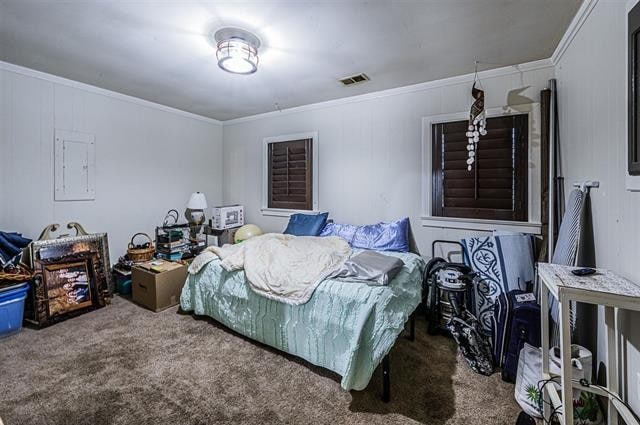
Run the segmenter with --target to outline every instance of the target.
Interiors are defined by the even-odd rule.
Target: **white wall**
[[[108,232],[112,263],[125,252],[130,237],[137,232],[152,233],[156,225],[160,224],[167,210],[175,208],[182,212],[190,193],[198,190],[204,192],[211,206],[222,201],[222,126],[212,121],[190,116],[184,113],[89,87],[25,70],[0,70],[0,229],[19,231],[34,239],[47,224],[78,221],[90,232]],[[54,202],[53,162],[54,128],[90,133],[96,137],[96,200],[90,201]]]
[[[640,282],[640,271],[638,257],[640,250],[640,194],[627,191],[625,187],[627,134],[626,123],[626,64],[625,29],[626,17],[624,1],[600,0],[596,5],[558,62],[556,70],[558,85],[561,134],[562,162],[567,194],[572,182],[587,179],[599,180],[602,187],[591,192],[596,258],[598,266],[615,270],[636,282]],[[627,378],[627,395],[636,412],[640,413],[639,384],[637,374],[640,370],[640,328],[632,325],[640,320],[640,314],[622,312],[619,316],[624,338],[629,340],[624,344],[623,359],[628,367]]]
[[[280,231],[286,226],[287,218],[262,215],[260,211],[262,199],[262,144],[265,137],[309,131],[319,131],[319,210],[330,211],[330,216],[340,222],[363,224],[409,216],[421,253],[429,253],[432,239],[456,239],[474,232],[421,227],[420,218],[422,211],[421,177],[422,173],[421,143],[422,137],[421,121],[424,116],[469,111],[471,82],[446,80],[441,83],[435,82],[429,83],[426,88],[414,91],[402,90],[400,94],[383,93],[377,96],[366,96],[275,113],[227,122],[224,126],[224,203],[244,203],[247,221],[257,224],[267,231]],[[550,65],[544,68],[522,72],[512,68],[502,75],[483,79],[487,108],[538,101],[540,90],[547,87],[549,79],[553,77],[553,69]]]

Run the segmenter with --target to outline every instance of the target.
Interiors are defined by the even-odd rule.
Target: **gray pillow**
[[[347,260],[342,267],[333,277],[342,280],[367,282],[366,283],[372,285],[387,285],[398,273],[404,265],[403,261],[396,257],[381,254],[374,251],[364,251]]]

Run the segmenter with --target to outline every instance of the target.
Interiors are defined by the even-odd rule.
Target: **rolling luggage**
[[[493,353],[495,365],[502,368],[502,379],[507,382],[515,382],[517,371],[519,354],[525,342],[535,347],[540,347],[541,343],[540,320],[540,307],[537,303],[533,293],[517,289],[500,295],[496,301],[492,323],[492,339]]]

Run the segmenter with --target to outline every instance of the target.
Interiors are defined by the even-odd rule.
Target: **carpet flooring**
[[[158,313],[147,311],[124,299],[116,297],[112,305],[42,330],[23,329],[20,333],[0,340],[0,416],[6,425],[31,424],[280,424],[431,424],[435,425],[514,424],[519,410],[513,399],[513,386],[503,383],[498,373],[488,378],[474,374],[456,354],[455,344],[449,338],[427,336],[425,321],[418,320],[416,341],[412,342],[401,336],[391,353],[391,403],[381,402],[381,369],[377,370],[365,391],[347,392],[341,389],[338,375],[247,339],[209,320],[178,313],[177,307]]]

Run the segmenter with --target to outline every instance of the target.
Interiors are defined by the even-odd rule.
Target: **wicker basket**
[[[147,261],[152,259],[155,251],[155,248],[152,240],[150,236],[145,233],[136,233],[132,238],[130,243],[128,245],[127,253],[130,260],[134,262],[142,262]],[[145,236],[149,241],[149,247],[145,248],[135,248],[133,241],[138,236]]]
[[[15,270],[10,273],[0,270],[0,286],[5,286],[2,284],[12,284],[25,282],[30,280],[33,278],[33,274],[24,265],[20,264],[21,265],[16,266]]]

